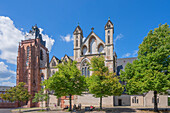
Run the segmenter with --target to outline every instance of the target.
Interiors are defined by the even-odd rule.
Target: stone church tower
[[[84,76],[90,76],[91,74],[90,70],[89,72],[89,68],[87,65],[87,62],[90,62],[91,58],[95,56],[98,56],[103,55],[105,58],[105,63],[108,67],[111,72],[116,72],[116,61],[117,57],[116,53],[113,52],[114,48],[113,41],[114,27],[113,23],[109,19],[106,24],[104,28],[105,30],[105,42],[98,36],[94,33],[94,28],[90,29],[92,30],[88,36],[87,36],[85,40],[83,40],[83,32],[79,25],[76,27],[73,33],[74,37],[74,60],[77,61],[78,68],[82,71],[82,75],[87,74]],[[84,64],[85,62],[86,64]]]
[[[20,82],[24,82],[26,83],[25,87],[28,88],[29,93],[33,96],[32,97],[41,89],[41,87],[40,83],[45,79],[47,79],[48,71],[49,58],[49,54],[48,50],[45,46],[45,44],[46,42],[42,40],[42,36],[37,26],[36,25],[32,27],[32,29],[26,37],[25,36],[26,40],[22,40],[20,44],[19,43],[17,62],[17,84]],[[32,99],[29,100],[29,101],[25,103],[27,106],[28,107],[32,107],[39,106],[39,104],[37,103],[32,103]]]

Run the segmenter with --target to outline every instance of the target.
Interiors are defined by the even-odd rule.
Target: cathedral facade
[[[92,75],[92,71],[89,71],[90,68],[88,64],[95,55],[97,57],[103,55],[105,59],[105,64],[109,69],[110,72],[114,72],[118,75],[120,74],[120,70],[124,70],[125,67],[128,62],[132,63],[137,57],[131,58],[117,58],[116,52],[114,52],[113,36],[114,32],[114,27],[113,23],[109,19],[104,27],[105,33],[105,39],[104,41],[98,36],[94,32],[94,28],[91,29],[91,31],[84,41],[83,38],[83,31],[79,25],[75,29],[73,33],[74,37],[74,48],[73,50],[74,56],[70,56],[66,55],[60,59],[54,56],[53,56],[49,63],[49,55],[48,50],[45,46],[45,42],[42,39],[41,33],[40,35],[37,26],[33,26],[28,36],[28,39],[21,42],[18,49],[17,66],[17,84],[20,82],[25,82],[29,92],[33,95],[41,89],[40,83],[45,79],[47,79],[58,71],[56,67],[58,64],[66,61],[71,60],[77,61],[77,66],[83,76],[84,74],[86,78]],[[146,106],[150,107],[154,105],[153,102],[153,92],[149,92],[142,95],[128,95],[124,93],[120,96],[111,96],[103,98],[103,107],[124,106]],[[83,106],[88,106],[92,105],[98,107],[99,105],[99,98],[95,98],[91,93],[85,92],[80,96],[76,95],[72,96],[72,105],[76,104],[76,105],[80,104]],[[69,96],[64,96],[58,99],[53,94],[51,91],[49,102],[50,107],[58,106],[62,108],[69,106]],[[158,95],[158,106],[163,107],[168,106],[168,95]],[[31,99],[26,103],[27,107],[39,106],[39,103],[32,103],[32,99]],[[35,38],[33,39],[29,39],[30,36]]]

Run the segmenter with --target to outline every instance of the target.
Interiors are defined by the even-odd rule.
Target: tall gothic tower
[[[81,50],[80,50],[82,43],[83,36],[83,32],[79,25],[78,25],[74,31],[73,33],[74,37],[74,60],[76,60],[76,58],[79,58],[81,53]]]
[[[114,27],[113,23],[109,20],[111,19],[109,18],[105,26],[105,45],[106,59],[106,66],[108,66],[111,71],[115,72],[116,68],[115,70],[116,66],[115,67],[116,60],[117,59],[113,57],[117,57],[115,52],[115,55],[113,52],[114,48],[113,41]]]
[[[42,36],[37,26],[33,26],[29,33],[25,38],[26,38],[26,40],[22,40],[20,44],[19,43],[17,62],[17,86],[19,82],[24,82],[26,83],[25,87],[28,88],[29,93],[33,96],[32,97],[34,96],[36,92],[38,92],[41,88],[40,83],[45,79],[47,79],[48,72],[49,54],[48,50],[45,46],[45,44],[46,42],[42,40]],[[37,106],[38,108],[39,104],[37,103],[32,103],[32,98],[26,103],[27,107],[33,107]]]

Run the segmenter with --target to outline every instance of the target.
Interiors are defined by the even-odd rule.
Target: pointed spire
[[[79,27],[79,23],[78,21],[78,25]]]
[[[93,31],[94,29],[92,26],[91,30]]]
[[[108,17],[108,20],[110,20],[110,17]]]

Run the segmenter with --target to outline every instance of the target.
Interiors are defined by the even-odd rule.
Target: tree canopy
[[[126,82],[126,93],[131,94],[139,94],[146,93],[149,91],[154,91],[155,101],[157,93],[160,93],[167,92],[168,89],[170,89],[170,64],[169,66],[170,60],[170,30],[169,25],[165,24],[163,25],[159,25],[159,27],[154,29],[154,31],[151,30],[148,34],[144,39],[142,43],[142,44],[139,45],[138,58],[132,64],[128,63],[125,68],[125,71],[121,71],[121,80]]]
[[[29,100],[31,96],[28,91],[28,89],[24,87],[25,83],[24,82],[20,82],[17,86],[13,87],[12,87],[8,90],[7,90],[5,94],[0,94],[1,98],[5,100],[8,100],[12,102],[18,102],[19,105],[21,103],[19,102],[24,102]]]
[[[34,98],[32,102],[41,102],[41,106],[43,109],[43,103],[45,100],[46,102],[49,97],[47,93],[46,94],[42,88],[37,94],[36,92]]]
[[[54,95],[58,97],[58,98],[62,96],[70,96],[70,102],[71,100],[71,96],[74,95],[81,95],[83,91],[87,90],[86,85],[85,77],[83,76],[81,76],[81,74],[80,70],[79,70],[76,65],[78,63],[75,61],[72,62],[70,59],[68,62],[64,62],[57,65],[58,71],[51,77],[47,80],[45,80],[43,84],[44,84],[46,89],[48,89],[52,91],[54,91]],[[71,108],[71,101],[70,103],[70,110]]]
[[[102,56],[98,57],[93,57],[91,60],[91,65],[90,63],[91,68],[91,71],[93,71],[92,77],[91,75],[87,80],[88,88],[90,93],[92,93],[94,97],[99,97],[100,99],[100,109],[102,109],[102,97],[104,97],[116,95],[121,95],[123,91],[123,88],[119,81],[119,78],[113,73],[109,73],[108,67],[106,66],[105,65],[105,58]]]

